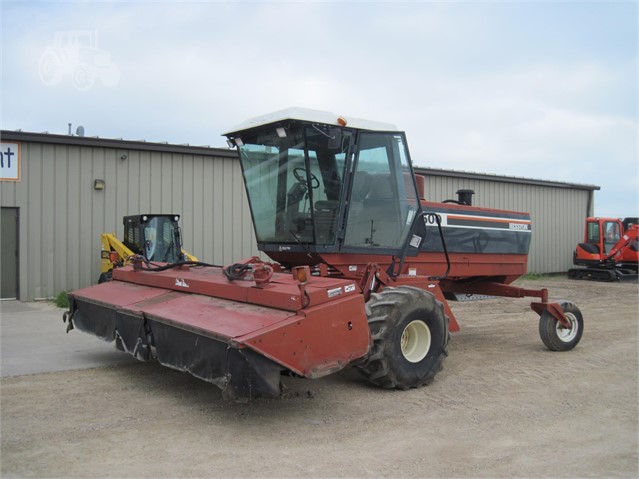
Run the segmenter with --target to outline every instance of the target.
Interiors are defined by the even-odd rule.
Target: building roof
[[[571,183],[522,177],[473,172],[422,167],[414,166],[415,173],[427,176],[432,176],[449,177],[476,180],[502,182],[554,187],[561,188],[579,189],[586,190],[600,190],[600,186],[585,184]]]
[[[109,138],[76,136],[45,133],[37,133],[18,131],[0,130],[0,138],[5,141],[23,141],[39,143],[108,148],[150,151],[185,154],[191,154],[207,156],[226,157],[237,158],[237,151],[226,148],[205,146],[197,146],[186,144],[173,144],[166,142],[149,142],[142,140],[126,140],[119,138],[113,139]]]

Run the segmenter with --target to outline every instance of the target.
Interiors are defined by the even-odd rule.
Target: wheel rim
[[[564,312],[565,317],[566,317],[570,324],[570,328],[565,327],[557,320],[556,329],[557,337],[563,342],[568,343],[575,339],[578,333],[579,327],[577,320],[574,314],[568,312]]]
[[[76,69],[73,75],[73,83],[75,87],[79,90],[84,91],[89,89],[93,86],[95,79],[93,73],[85,66],[81,66]]]
[[[427,324],[420,320],[414,320],[405,327],[401,336],[401,350],[402,354],[406,360],[412,363],[416,363],[424,359],[430,350],[432,338],[430,330]]]

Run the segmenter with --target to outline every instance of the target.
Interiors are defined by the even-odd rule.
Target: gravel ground
[[[571,299],[582,309],[586,327],[582,341],[573,351],[562,353],[547,352],[539,339],[537,315],[528,308],[529,300],[494,299],[453,304],[453,309],[463,328],[454,335],[444,369],[430,386],[406,392],[381,390],[366,383],[354,369],[318,380],[285,378],[287,392],[282,399],[265,399],[242,405],[223,402],[218,388],[155,363],[140,363],[1,378],[1,477],[446,477],[638,477],[638,284],[596,283],[547,278],[541,281],[518,281],[522,287],[549,287],[552,299]]]

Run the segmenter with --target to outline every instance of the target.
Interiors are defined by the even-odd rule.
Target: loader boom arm
[[[135,254],[117,238],[115,234],[111,233],[103,233],[101,236],[101,273],[105,273],[113,269],[113,259],[111,252],[117,253],[117,257],[116,260],[124,264],[129,257]]]
[[[639,236],[639,230],[637,227],[633,227],[628,229],[619,241],[615,244],[606,257],[606,260],[614,258],[616,255],[630,247],[634,242],[636,242]]]
[[[187,252],[186,250],[182,249],[181,250],[181,251],[187,261],[191,261],[195,262],[199,261],[197,257]]]

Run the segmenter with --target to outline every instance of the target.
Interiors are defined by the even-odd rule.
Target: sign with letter
[[[0,144],[0,181],[20,181],[20,143],[2,142]]]

